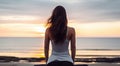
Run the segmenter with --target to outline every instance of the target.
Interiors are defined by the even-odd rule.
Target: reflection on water
[[[43,57],[44,55],[44,50],[43,52],[44,44],[44,38],[36,37],[0,37],[0,56],[9,56],[24,57]],[[118,38],[103,38],[105,37],[101,38],[100,37],[96,38],[88,37],[84,38],[86,37],[82,38],[84,37],[79,37],[78,39],[77,37],[76,44],[78,50],[76,50],[76,57],[91,57],[90,55],[94,56],[97,55],[97,56],[100,55],[98,56],[102,55],[102,56],[104,55],[109,56],[111,57],[120,55],[120,40],[119,36]]]
[[[83,57],[88,58],[101,57],[110,57],[108,58],[112,57],[110,58],[115,57],[120,57],[120,50],[97,50],[93,49],[95,50],[76,50],[76,58],[85,58]],[[34,51],[30,51],[26,52],[28,51],[19,52],[15,51],[1,52],[0,55],[1,56],[10,56],[23,57],[44,57],[44,50],[42,49]],[[50,53],[51,55],[51,51],[50,49]]]

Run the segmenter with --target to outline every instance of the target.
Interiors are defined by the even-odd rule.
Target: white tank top
[[[50,57],[48,59],[47,64],[53,61],[68,61],[73,63],[73,61],[69,53],[69,49],[68,51],[69,45],[69,40],[66,38],[66,40],[61,44],[57,44],[52,40],[51,39],[52,49],[52,53]],[[66,36],[68,35],[68,30],[67,28],[67,32]]]

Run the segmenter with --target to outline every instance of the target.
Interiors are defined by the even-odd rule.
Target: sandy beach
[[[8,63],[10,62],[6,63],[0,63],[0,66],[34,66],[34,64],[28,63],[22,63],[16,62],[10,63],[12,62]]]
[[[0,63],[0,66],[45,66],[45,64],[41,63],[36,63],[38,64],[34,63],[24,63],[14,62],[10,63],[12,62],[8,63]],[[75,66],[87,66],[85,65],[92,66],[120,66],[120,63],[78,63],[80,64],[76,63],[75,62]]]
[[[120,64],[112,63],[97,63],[93,64],[88,64],[88,66],[120,66]]]

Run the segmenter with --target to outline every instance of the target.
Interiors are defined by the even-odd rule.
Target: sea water
[[[0,56],[10,56],[25,57],[34,57],[43,56],[44,52],[43,54],[44,50],[43,52],[44,46],[44,38],[38,37],[0,37]],[[103,38],[99,37],[94,38],[92,37],[80,37],[76,38],[76,50],[77,48],[76,52],[77,50],[76,54],[77,56],[82,55],[120,55],[120,39],[118,36],[117,38],[115,37],[111,38],[113,37],[110,38],[102,37]]]

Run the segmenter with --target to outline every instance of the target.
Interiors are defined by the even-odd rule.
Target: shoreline
[[[87,57],[77,57],[75,58],[75,62],[80,62],[91,63],[95,62],[93,63],[120,63],[120,56],[118,57],[111,57],[107,56],[109,57],[102,56],[98,57],[92,56],[94,57],[90,56],[85,56]],[[23,58],[11,56],[0,56],[0,60],[1,64],[3,62],[30,62],[28,63],[35,62],[45,62],[45,58],[44,57],[42,58],[32,58],[34,57],[28,58]]]

